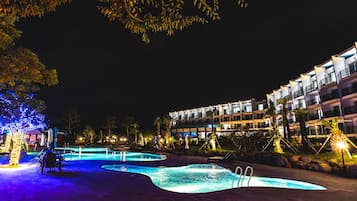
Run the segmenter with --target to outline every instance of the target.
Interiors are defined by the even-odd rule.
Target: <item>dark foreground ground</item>
[[[325,186],[329,190],[323,191],[314,191],[272,188],[239,188],[210,193],[198,194],[190,194],[176,193],[163,190],[153,185],[149,177],[131,173],[116,172],[110,171],[100,168],[101,165],[115,163],[106,161],[75,161],[63,163],[63,173],[40,174],[39,165],[36,161],[32,167],[19,171],[5,171],[0,169],[0,201],[155,201],[245,201],[334,201],[353,201],[357,200],[357,179],[353,179],[345,178],[323,173],[297,169],[275,167],[257,164],[239,163],[220,163],[219,165],[229,168],[233,171],[237,165],[244,167],[247,165],[254,167],[254,176],[259,176],[278,177],[305,181]],[[130,162],[130,164],[153,166],[178,166],[197,163],[207,163],[207,157],[191,156],[179,156],[167,154],[167,160],[156,162]]]

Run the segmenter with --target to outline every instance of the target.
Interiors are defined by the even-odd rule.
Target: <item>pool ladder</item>
[[[250,166],[246,166],[245,171],[244,169],[244,173],[243,174],[243,169],[239,166],[237,166],[235,170],[235,175],[239,174],[240,175],[236,178],[238,179],[237,183],[237,187],[241,187],[243,184],[245,177],[248,177],[247,184],[247,188],[249,185],[249,184],[251,177],[253,174],[253,168]],[[237,177],[234,177],[232,183],[232,188],[234,188],[234,184],[236,179],[235,178]],[[250,171],[249,174],[250,175],[247,175],[248,171]]]

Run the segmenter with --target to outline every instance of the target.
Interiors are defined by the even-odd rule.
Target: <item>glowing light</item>
[[[340,141],[337,143],[337,147],[341,149],[345,149],[347,146],[345,142],[344,141]]]
[[[11,153],[10,154],[10,158],[9,165],[15,167],[19,165],[20,153],[21,153],[22,135],[23,135],[21,131],[17,131],[19,132],[14,132],[12,135],[12,140],[13,144]]]

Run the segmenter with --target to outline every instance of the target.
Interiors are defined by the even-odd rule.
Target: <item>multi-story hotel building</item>
[[[276,108],[278,124],[282,134],[282,128],[281,113],[283,106],[279,104],[279,100],[284,99],[286,104],[287,113],[287,117],[289,124],[289,129],[292,136],[299,134],[300,132],[299,122],[294,112],[297,108],[303,108],[307,114],[306,128],[310,137],[326,137],[327,131],[323,126],[321,120],[323,119],[327,120],[338,119],[340,129],[346,134],[351,135],[357,134],[357,42],[353,46],[335,55],[332,55],[330,59],[312,67],[310,71],[303,73],[297,78],[291,80],[286,84],[266,95],[266,100],[257,101],[255,98],[235,102],[171,112],[169,114],[172,119],[172,135],[180,134],[187,135],[204,139],[212,130],[211,117],[206,115],[208,111],[214,111],[214,120],[213,125],[216,129],[218,135],[224,135],[246,131],[267,130],[271,129],[269,120],[265,115],[268,105],[272,102]]]
[[[183,135],[187,135],[201,139],[205,139],[208,134],[212,132],[212,124],[216,131],[218,136],[225,135],[229,135],[232,133],[269,129],[269,124],[264,116],[267,108],[267,104],[265,100],[259,101],[253,98],[252,99],[215,105],[172,112],[169,113],[173,123],[171,131],[173,136],[177,134]],[[213,112],[213,123],[211,117],[208,112]]]
[[[298,78],[290,80],[287,84],[283,85],[278,89],[273,90],[273,92],[267,95],[268,105],[271,100],[278,112],[276,113],[281,114],[282,106],[277,100],[284,98],[286,103],[285,107],[287,108],[288,114],[289,127],[292,134],[296,134],[300,132],[299,126],[294,111],[299,108],[304,108],[307,114],[306,128],[310,137],[323,137],[327,131],[322,124],[322,119],[329,120],[336,118],[339,123],[339,127],[345,134],[354,135],[357,130],[357,53],[356,55],[357,42],[353,46],[340,53],[333,55],[326,61],[313,67],[311,71],[301,74]],[[282,117],[279,114],[278,118]],[[282,129],[281,124],[279,129]]]

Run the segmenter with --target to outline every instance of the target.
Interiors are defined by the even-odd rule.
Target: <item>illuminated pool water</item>
[[[231,170],[222,167],[215,164],[194,164],[186,166],[176,167],[150,167],[131,165],[118,165],[103,165],[102,168],[115,171],[120,171],[124,172],[137,173],[149,176],[154,184],[160,188],[170,191],[182,193],[205,193],[229,189],[233,188],[237,188],[238,175],[234,174]],[[306,182],[301,181],[277,178],[262,177],[252,176],[249,182],[249,187],[264,187],[285,188],[292,189],[315,190],[326,190],[326,188],[322,186]],[[241,182],[241,187],[247,187],[248,179],[246,176]],[[236,181],[232,187],[233,180]]]
[[[55,147],[56,151],[71,152],[75,152],[80,153],[78,152],[95,153],[102,152],[102,153],[107,151],[108,149],[109,148],[101,147]]]
[[[102,160],[121,161],[156,161],[163,160],[167,159],[165,155],[153,154],[149,153],[133,152],[124,151],[122,152],[116,151],[118,152],[98,153],[68,153],[62,154],[62,155],[66,161],[85,160]]]

